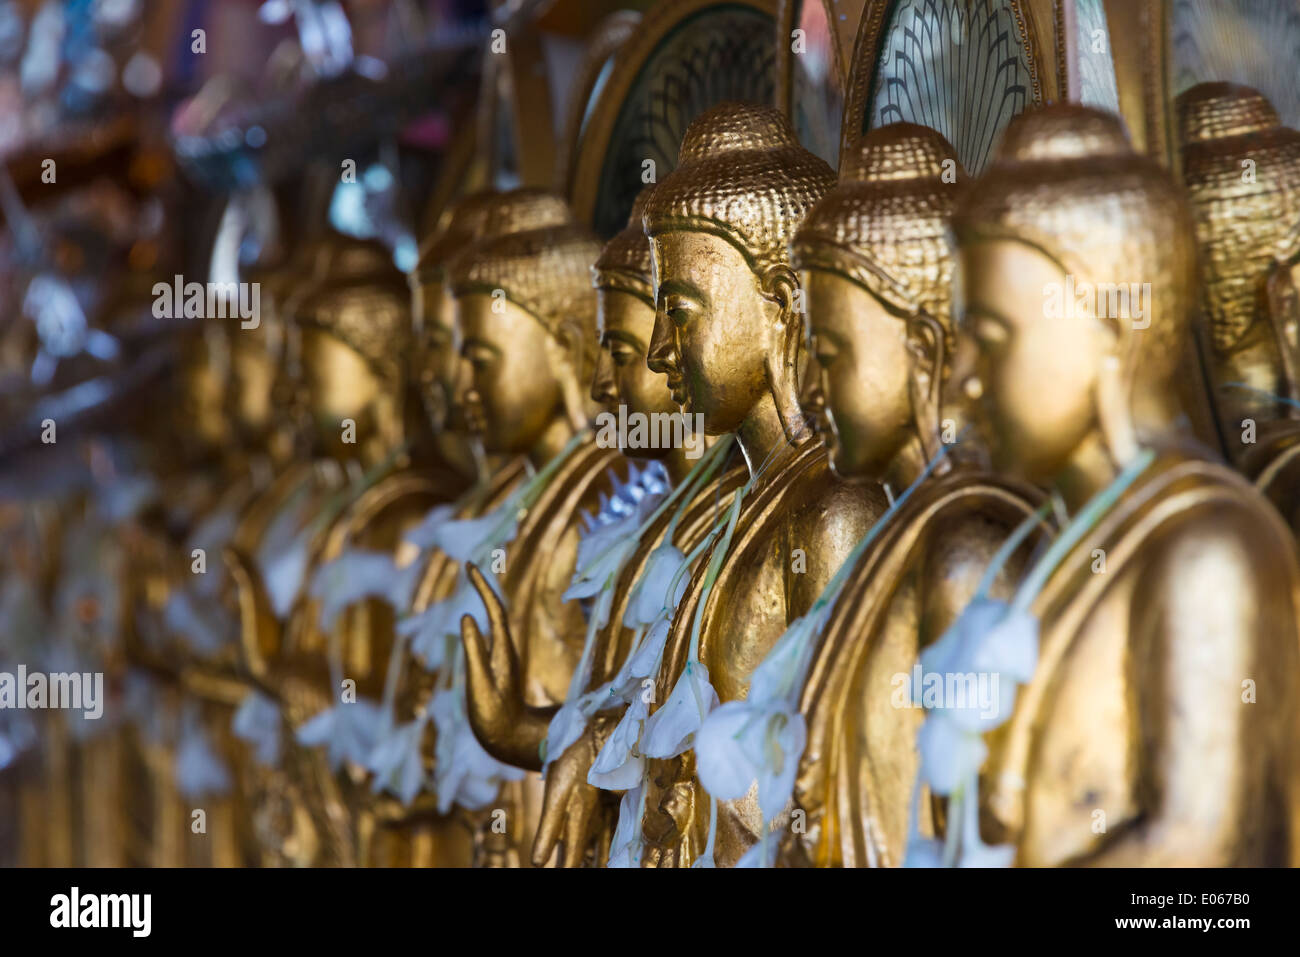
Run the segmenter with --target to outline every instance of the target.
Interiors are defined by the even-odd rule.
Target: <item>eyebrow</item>
[[[847,348],[847,339],[831,329],[818,327],[813,324],[809,324],[810,334],[819,341],[826,341],[840,348]]]
[[[961,310],[959,326],[965,327],[972,321],[981,319],[992,320],[1000,325],[1009,332],[1015,328],[1011,321],[999,311],[979,304],[971,304]]]
[[[501,350],[492,343],[486,340],[476,337],[467,337],[462,340],[460,352],[461,356],[467,356],[470,351],[474,349],[484,349],[490,351],[493,355],[498,356],[501,354]]]
[[[708,298],[701,290],[688,280],[675,278],[662,281],[658,288],[658,298],[661,302],[665,296],[678,295],[693,298],[708,309],[709,303]]]
[[[646,346],[637,337],[630,333],[622,330],[606,330],[602,336],[601,341],[602,345],[611,340],[618,340],[632,346],[642,352],[646,352]]]

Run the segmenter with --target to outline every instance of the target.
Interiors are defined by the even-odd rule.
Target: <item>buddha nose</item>
[[[948,382],[953,384],[946,390],[948,394],[945,398],[960,405],[974,404],[982,397],[983,385],[978,375],[978,346],[971,337],[962,336],[958,339]]]
[[[591,398],[596,402],[606,406],[612,406],[617,403],[618,397],[614,379],[612,355],[602,347],[598,353],[590,394]]]
[[[449,426],[455,429],[464,429],[468,421],[467,416],[481,405],[481,398],[474,387],[468,360],[461,358],[456,361],[449,391],[451,400],[448,412]]]
[[[820,364],[814,360],[809,360],[800,397],[800,404],[806,417],[817,426],[824,417],[826,407],[825,394],[822,379],[823,374]]]
[[[651,371],[666,375],[677,371],[676,351],[671,321],[664,310],[657,309],[651,339],[647,353],[647,364]]]

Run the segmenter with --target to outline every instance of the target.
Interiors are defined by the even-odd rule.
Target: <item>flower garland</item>
[[[729,435],[713,445],[692,468],[680,485],[663,496],[641,498],[640,505],[622,521],[611,523],[585,538],[586,554],[581,546],[572,586],[564,593],[564,600],[596,596],[595,608],[589,617],[582,658],[572,677],[566,700],[552,720],[542,747],[543,771],[582,735],[589,717],[602,706],[608,707],[615,688],[612,681],[585,695],[582,690],[589,684],[596,633],[608,623],[617,580],[643,538],[670,508],[676,508],[662,542],[650,555],[645,571],[633,585],[624,625],[638,630],[633,645],[639,645],[644,625],[638,620],[655,601],[659,601],[653,617],[659,619],[672,596],[655,588],[680,553],[671,544],[679,519],[699,489],[716,475],[733,440]]]
[[[971,601],[939,640],[920,654],[921,673],[983,673],[997,675],[999,688],[1009,678],[1010,692],[1000,695],[993,715],[985,715],[979,706],[929,708],[916,741],[921,758],[914,792],[905,866],[1008,866],[1014,861],[1015,845],[986,846],[979,837],[979,770],[988,752],[982,735],[1002,725],[1013,713],[1018,686],[1030,682],[1037,665],[1039,621],[1030,609],[1047,580],[1078,542],[1091,530],[1156,458],[1153,450],[1142,448],[1108,485],[1093,496],[1059,534],[1040,560],[1030,570],[1009,604],[986,596],[1000,568],[1046,512],[1044,507],[1024,520],[994,557]],[[935,794],[948,797],[948,828],[944,842],[919,836],[918,821],[922,784]]]
[[[618,727],[594,762],[587,782],[605,789],[619,782],[629,789],[623,798],[609,861],[611,867],[639,866],[643,845],[639,824],[644,813],[648,772],[647,759],[671,759],[690,749],[706,716],[718,704],[719,698],[709,679],[707,668],[698,657],[704,610],[732,542],[744,499],[790,442],[776,446],[735,495],[725,513],[679,567],[668,591],[674,598],[672,608],[665,604],[646,636],[645,644],[628,657],[640,671],[650,665],[643,681],[659,671],[679,596],[676,583],[706,549],[712,548],[693,620],[687,662],[666,701],[654,714],[648,714],[653,692],[648,688],[632,699]],[[711,805],[709,839],[705,852],[692,866],[712,867],[717,805]]]
[[[707,854],[711,854],[715,837],[717,801],[741,799],[756,781],[763,824],[760,841],[738,861],[737,867],[772,866],[770,824],[791,801],[797,768],[806,743],[806,723],[797,703],[822,630],[858,561],[888,523],[952,448],[946,444],[853,547],[807,613],[794,620],[754,671],[746,698],[721,705],[708,715],[696,739],[697,774],[711,798],[711,820]]]

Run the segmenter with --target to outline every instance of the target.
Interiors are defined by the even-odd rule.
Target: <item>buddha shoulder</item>
[[[791,549],[803,548],[810,573],[818,565],[825,564],[824,575],[813,574],[813,578],[828,579],[872,526],[888,510],[888,501],[882,487],[874,482],[855,482],[839,477],[823,461],[809,472],[793,491],[785,527]]]
[[[1217,487],[1209,484],[1189,493],[1202,500],[1160,527],[1141,545],[1145,552],[1136,570],[1138,595],[1144,597],[1143,606],[1187,621],[1189,613],[1200,612],[1247,625],[1259,625],[1272,615],[1289,619],[1294,634],[1298,575],[1294,544],[1280,518],[1265,501],[1233,483]]]

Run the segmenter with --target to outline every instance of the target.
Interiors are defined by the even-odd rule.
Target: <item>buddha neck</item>
[[[766,392],[736,430],[737,441],[745,458],[751,478],[762,469],[762,477],[753,483],[759,488],[780,472],[781,467],[793,453],[803,436],[788,437],[782,415],[778,411],[777,400],[771,392]],[[799,427],[804,421],[796,403],[787,403],[786,408],[793,406],[794,414],[787,413],[784,417],[792,427]]]
[[[1108,449],[1100,430],[1094,430],[1075,449],[1064,468],[1054,478],[1052,485],[1060,494],[1070,515],[1076,515],[1091,498],[1114,481],[1122,466],[1117,466]]]
[[[698,460],[687,457],[685,447],[674,446],[668,450],[667,455],[660,460],[672,483],[673,487],[677,487],[684,479]]]
[[[914,429],[909,429],[909,434],[903,446],[890,462],[880,480],[887,486],[892,497],[896,499],[906,491],[923,473],[928,462],[921,441]]]
[[[557,456],[563,449],[565,445],[574,435],[575,431],[567,415],[562,414],[555,417],[527,453],[527,457],[534,469],[540,469]]]

